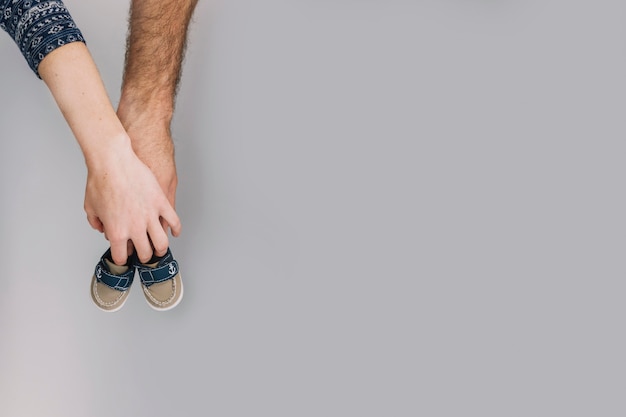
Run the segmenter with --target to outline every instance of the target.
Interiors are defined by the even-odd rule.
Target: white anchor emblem
[[[96,270],[96,276],[97,278],[101,278],[102,274],[102,270],[100,266],[98,266]]]
[[[174,264],[170,264],[169,267],[169,272],[170,274],[174,274],[176,272],[176,268]]]

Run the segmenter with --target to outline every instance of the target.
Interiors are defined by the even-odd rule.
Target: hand
[[[164,256],[170,243],[162,224],[167,224],[171,229],[174,236],[179,236],[181,226],[179,218],[163,192],[157,180],[150,170],[133,152],[127,137],[122,142],[113,142],[97,161],[90,161],[88,168],[87,184],[85,196],[85,209],[90,225],[104,234],[110,242],[113,260],[117,265],[124,265],[132,249],[128,243],[132,242],[140,261],[147,262],[154,253],[158,256]]]
[[[130,115],[130,111],[125,111],[126,107],[121,106],[117,113],[119,118],[131,139],[133,149],[138,158],[151,170],[170,204],[175,208],[178,180],[175,162],[174,149],[168,122],[153,120],[146,113]],[[162,220],[163,229],[167,232],[168,224]]]

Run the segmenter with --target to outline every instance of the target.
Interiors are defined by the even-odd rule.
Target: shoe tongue
[[[115,275],[120,275],[127,271],[129,267],[125,265],[123,266],[118,265],[111,261],[107,259],[104,259],[109,269],[109,271]]]

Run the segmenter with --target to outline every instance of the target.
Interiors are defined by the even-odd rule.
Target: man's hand
[[[118,264],[124,264],[130,254],[128,242],[132,242],[140,261],[147,262],[154,253],[162,257],[166,252],[169,244],[167,235],[162,225],[169,225],[175,237],[180,233],[180,220],[165,196],[150,169],[132,152],[128,138],[126,138],[125,144],[121,143],[96,160],[92,160],[88,167],[87,185],[85,196],[85,210],[91,227],[104,233],[111,246],[113,261]]]

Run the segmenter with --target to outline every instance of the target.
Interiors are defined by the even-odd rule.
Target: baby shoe
[[[97,264],[91,283],[91,297],[98,308],[106,312],[115,312],[122,308],[128,296],[130,287],[133,281],[135,269],[131,262],[127,260],[127,264],[123,266],[116,265],[112,260],[110,248],[108,249]]]
[[[135,262],[134,266],[137,268],[146,300],[153,309],[160,311],[166,311],[171,309],[178,305],[182,299],[183,293],[183,288],[182,279],[177,262],[168,247],[167,253],[162,257],[155,256],[147,263],[140,263],[135,257]]]

